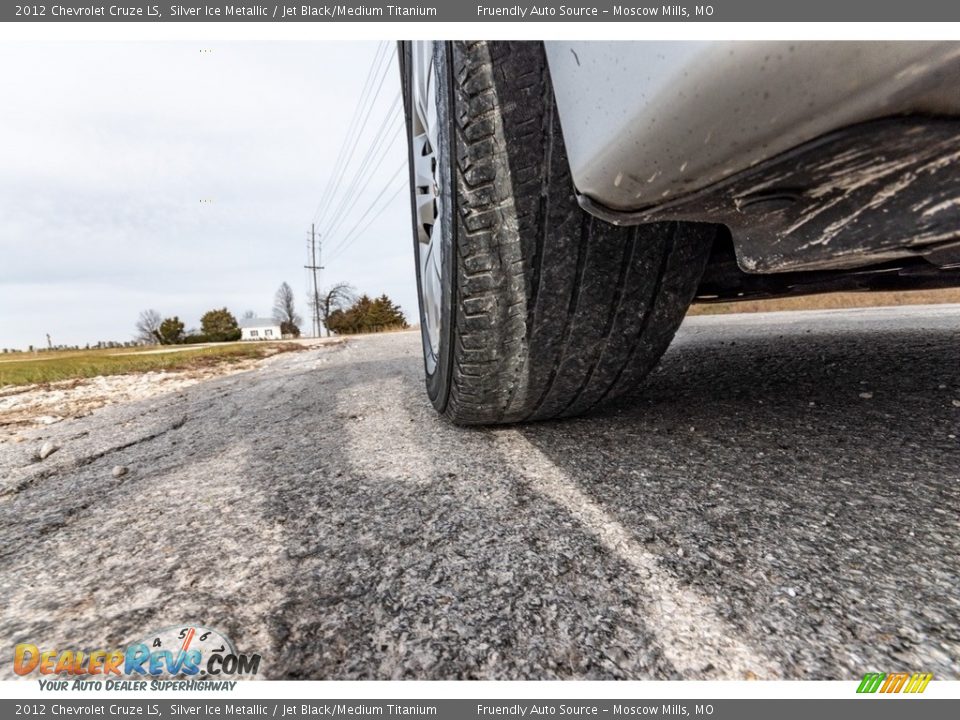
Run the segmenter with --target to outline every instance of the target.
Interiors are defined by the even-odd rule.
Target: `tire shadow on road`
[[[586,495],[632,534],[664,567],[713,603],[719,614],[756,647],[780,660],[785,677],[854,679],[871,667],[900,667],[934,672],[936,678],[960,675],[960,481],[960,331],[953,329],[823,332],[801,326],[770,333],[746,333],[735,328],[681,337],[637,395],[609,413],[567,421],[524,426],[518,431]]]

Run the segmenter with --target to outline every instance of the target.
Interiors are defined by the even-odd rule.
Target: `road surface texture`
[[[322,679],[767,678],[855,679],[867,671],[926,671],[944,679],[960,673],[960,311],[941,307],[689,318],[660,367],[634,401],[608,415],[505,429],[462,429],[438,419],[422,392],[419,338],[413,332],[355,339],[343,345],[277,356],[249,372],[213,380],[149,400],[111,406],[88,417],[29,432],[28,441],[0,446],[0,588],[4,601],[0,632],[6,658],[17,641],[57,648],[123,647],[160,628],[194,622],[225,631],[242,651],[262,653],[265,677]],[[43,461],[33,458],[45,441],[62,446]]]

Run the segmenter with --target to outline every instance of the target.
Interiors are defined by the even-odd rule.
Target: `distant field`
[[[912,305],[960,303],[960,288],[903,292],[883,292],[837,293],[767,300],[757,300],[726,303],[696,304],[691,307],[688,314],[695,315],[803,310],[836,309],[866,307]]]
[[[232,343],[217,346],[189,349],[179,346],[169,348],[147,347],[140,349],[121,348],[83,351],[61,351],[0,355],[0,386],[12,386],[47,383],[73,379],[138,372],[191,369],[267,356],[281,352],[301,350],[302,346],[296,343]]]

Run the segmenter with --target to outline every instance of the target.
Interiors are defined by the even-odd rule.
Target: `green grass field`
[[[149,347],[138,349],[124,348],[81,351],[59,351],[0,355],[0,387],[39,384],[89,377],[166,370],[186,370],[263,357],[281,352],[300,350],[302,346],[296,343],[232,343],[211,347],[184,349],[180,345],[176,350],[157,352],[163,348]]]

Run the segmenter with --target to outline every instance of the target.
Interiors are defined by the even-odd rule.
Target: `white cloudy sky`
[[[307,329],[306,233],[332,171],[378,43],[220,43],[3,44],[0,51],[0,239],[0,347],[42,346],[48,332],[56,345],[131,339],[140,310],[154,308],[196,327],[204,310],[226,305],[238,316],[248,309],[269,315],[275,290],[283,280],[293,285]],[[328,262],[320,283],[347,280],[360,291],[393,296],[413,322],[416,308],[408,197],[402,190],[368,229]],[[404,160],[402,133],[327,245],[335,248]],[[371,138],[396,96],[400,84],[393,62],[364,134]],[[362,140],[353,166],[362,158]]]

